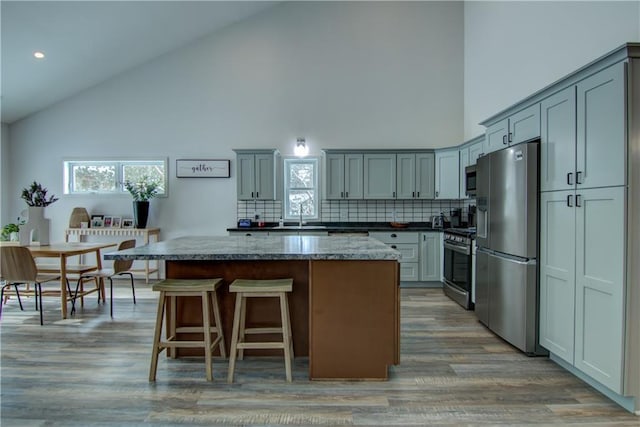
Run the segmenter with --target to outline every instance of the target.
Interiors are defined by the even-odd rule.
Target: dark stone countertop
[[[252,231],[257,232],[261,231],[278,232],[297,231],[301,230],[306,231],[325,231],[333,233],[367,232],[374,231],[396,231],[394,232],[411,231],[417,232],[426,231],[440,232],[444,228],[433,228],[430,222],[419,222],[409,223],[407,227],[402,228],[396,227],[392,227],[389,222],[306,222],[300,230],[296,222],[285,222],[285,227],[278,227],[278,223],[267,222],[263,227],[254,226],[248,227],[233,227],[227,228],[227,231]],[[449,223],[445,223],[445,228],[448,228]]]

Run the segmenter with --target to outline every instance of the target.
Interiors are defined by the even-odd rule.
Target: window
[[[64,168],[65,194],[129,194],[122,185],[126,180],[136,182],[145,176],[152,180],[160,183],[158,196],[165,196],[167,192],[167,160],[152,159],[154,160],[76,160],[64,162]]]
[[[311,158],[302,159],[296,158],[284,159],[284,182],[285,204],[284,209],[285,213],[284,219],[299,219],[301,211],[304,219],[316,219],[319,217],[318,212],[318,200],[319,196],[318,181],[318,160]]]

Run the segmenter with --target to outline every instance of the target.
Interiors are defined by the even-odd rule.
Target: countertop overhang
[[[185,236],[121,251],[107,253],[103,256],[107,260],[159,260],[178,261],[201,260],[397,260],[401,258],[400,252],[373,238],[349,236],[266,236],[262,237],[246,236]]]

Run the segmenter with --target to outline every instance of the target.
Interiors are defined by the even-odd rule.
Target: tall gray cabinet
[[[552,359],[582,378],[630,410],[640,411],[640,262],[640,73],[640,43],[628,43],[484,122],[490,128],[515,111],[531,108],[540,112],[540,251],[539,256],[540,344],[550,351]]]

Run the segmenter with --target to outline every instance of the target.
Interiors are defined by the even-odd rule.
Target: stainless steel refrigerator
[[[535,141],[516,145],[479,157],[477,164],[477,215],[476,294],[475,311],[480,321],[509,343],[528,354],[547,354],[539,345],[538,330],[539,291],[537,258],[538,254],[538,223],[539,143]]]

